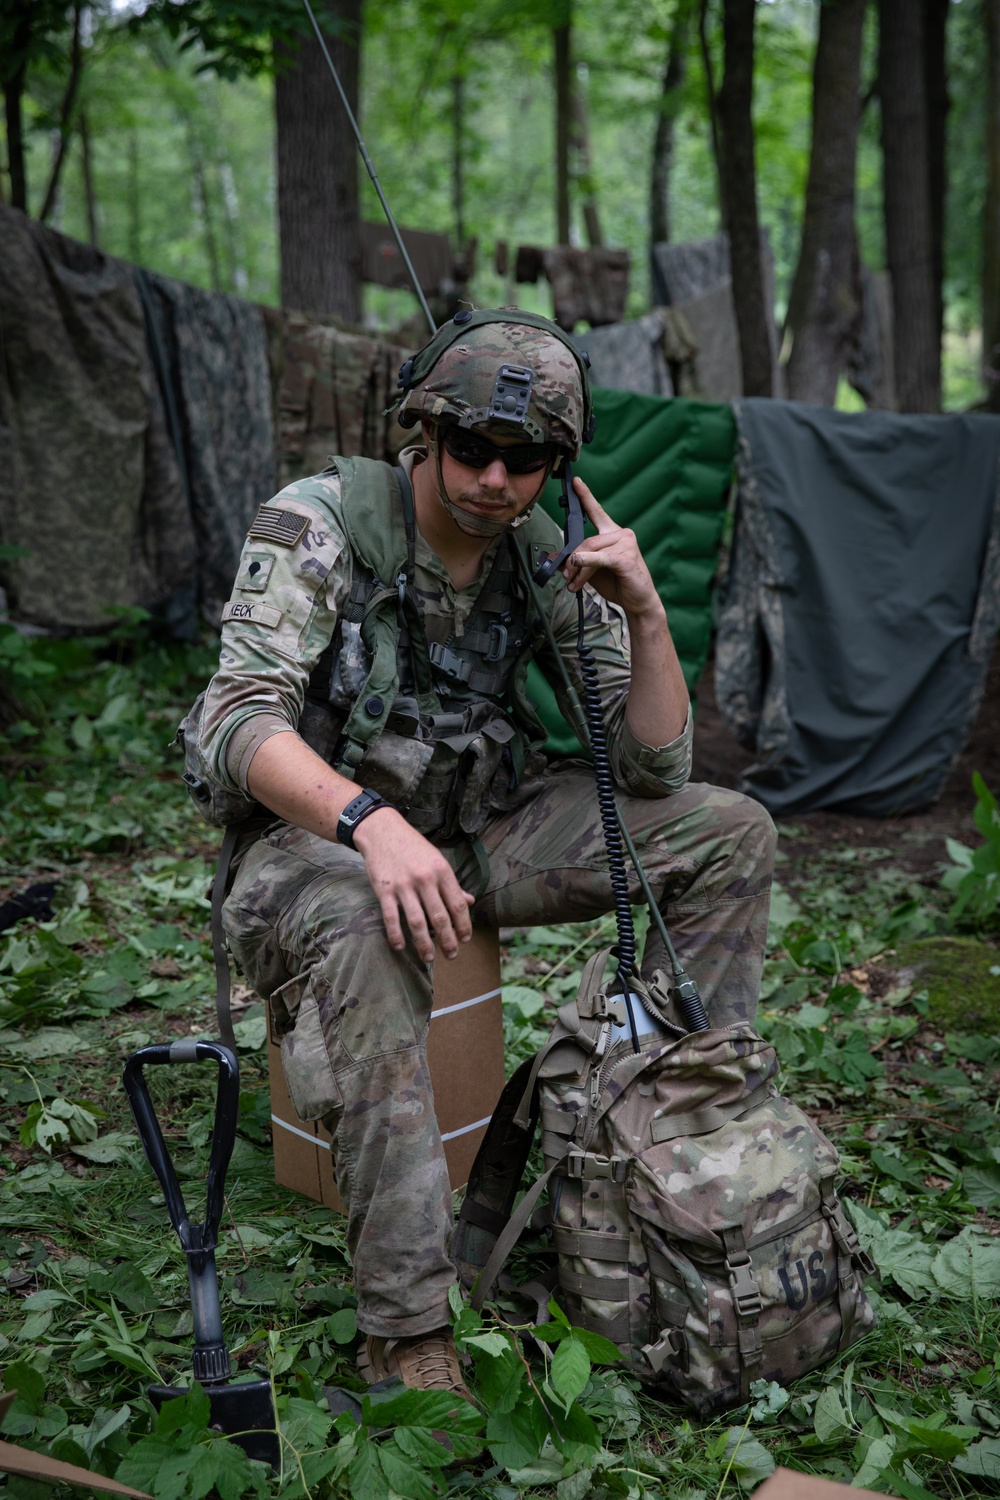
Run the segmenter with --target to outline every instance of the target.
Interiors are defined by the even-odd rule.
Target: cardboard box
[[[434,965],[435,989],[428,1044],[429,1064],[452,1188],[464,1186],[487,1124],[504,1085],[503,1046],[498,935],[494,931],[476,930],[453,962],[441,958]],[[339,1211],[343,1208],[335,1183],[330,1134],[317,1122],[304,1122],[297,1116],[288,1095],[277,1041],[269,1036],[268,1055],[276,1182]]]
[[[752,1500],[887,1500],[886,1496],[879,1496],[875,1492],[846,1485],[831,1480],[778,1467],[766,1481],[754,1492]]]

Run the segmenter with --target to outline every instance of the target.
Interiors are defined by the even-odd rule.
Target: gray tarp
[[[589,353],[591,361],[591,378],[593,386],[640,394],[670,397],[674,392],[664,348],[663,326],[659,314],[655,312],[633,320],[600,327],[576,336],[576,342]]]
[[[732,292],[728,235],[719,235],[688,243],[659,242],[652,246],[651,265],[654,300],[678,309],[684,315],[696,347],[693,388],[684,392],[713,402],[726,401],[742,393],[742,375],[738,329]],[[774,308],[774,263],[768,230],[762,226],[760,236],[766,305]],[[775,395],[783,395],[784,379],[778,359],[778,332],[771,317],[769,323]]]
[[[731,570],[715,651],[719,709],[742,742],[757,753],[742,786],[778,814],[835,806],[882,816],[926,806],[938,796],[976,716],[1000,616],[1000,418],[978,415],[936,417],[841,413],[810,405],[746,399],[733,403],[737,421],[740,494]]]

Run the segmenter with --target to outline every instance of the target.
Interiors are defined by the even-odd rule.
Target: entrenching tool
[[[219,1042],[187,1039],[145,1047],[129,1057],[123,1071],[124,1086],[142,1146],[164,1193],[167,1210],[186,1257],[194,1330],[193,1375],[210,1400],[210,1425],[230,1437],[251,1457],[278,1467],[279,1445],[270,1380],[261,1379],[243,1383],[230,1382],[231,1360],[223,1335],[215,1252],[224,1204],[225,1176],[235,1142],[238,1113],[240,1073],[235,1051]],[[174,1167],[166,1147],[144,1075],[146,1066],[185,1064],[213,1060],[219,1065],[213,1137],[207,1181],[205,1220],[198,1225],[191,1222]],[[167,1400],[187,1394],[187,1389],[153,1384],[147,1392],[157,1410]]]

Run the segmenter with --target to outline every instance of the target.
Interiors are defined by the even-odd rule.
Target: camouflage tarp
[[[143,315],[128,266],[0,206],[3,274],[0,278],[0,330],[4,344],[0,382],[0,540],[29,552],[3,565],[3,578],[14,617],[46,627],[96,628],[108,624],[109,608],[140,603],[155,610],[165,608],[192,559],[183,524],[184,504],[147,355]]]
[[[30,553],[5,565],[3,574],[14,617],[52,628],[97,628],[107,624],[111,608],[138,604],[165,618],[177,635],[190,635],[196,627],[195,606],[214,624],[229,593],[247,526],[257,507],[274,490],[274,445],[267,340],[260,308],[136,269],[0,207],[4,271],[0,291],[4,353],[0,403],[0,538]]]
[[[976,716],[1000,616],[1000,419],[987,415],[919,416],[841,413],[817,406],[761,399],[733,402],[738,428],[739,506],[729,582],[716,643],[716,691],[720,709],[733,731],[758,756],[741,785],[776,815],[836,806],[884,817],[926,806],[938,796]]]
[[[230,296],[210,292],[152,273],[145,273],[152,295],[154,323],[167,354],[181,425],[197,552],[197,593],[199,609],[204,620],[216,625],[229,594],[248,526],[260,504],[274,492],[275,462],[267,333],[260,307]]]
[[[385,459],[394,462],[400,448],[412,440],[384,413],[398,393],[398,369],[410,352],[371,338],[351,333],[292,312],[285,317],[280,347],[281,366],[277,381],[276,412],[279,488],[323,469],[334,454]],[[279,352],[278,341],[271,336],[272,361]]]

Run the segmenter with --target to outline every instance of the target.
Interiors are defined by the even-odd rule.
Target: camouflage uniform
[[[234,956],[285,1032],[283,1057],[291,1095],[302,1118],[323,1118],[335,1135],[338,1185],[349,1210],[348,1236],[359,1299],[359,1325],[366,1333],[391,1337],[425,1333],[448,1322],[447,1292],[456,1275],[449,1254],[451,1199],[426,1062],[426,1035],[432,997],[432,974],[412,949],[391,951],[360,853],[279,822],[244,853],[225,907],[225,923]],[[661,749],[640,744],[624,720],[630,668],[627,631],[622,614],[588,590],[586,632],[597,658],[612,759],[624,811],[677,944],[714,1021],[753,1019],[767,919],[773,839],[771,822],[758,804],[728,791],[686,784],[690,766],[690,720],[679,740]],[[330,473],[289,486],[274,502],[309,522],[294,546],[247,545],[223,631],[221,665],[205,700],[205,745],[220,781],[243,790],[251,757],[263,739],[298,724],[310,671],[331,636],[351,584],[353,557],[338,516],[338,479]],[[479,834],[488,861],[485,871],[464,839],[444,847],[462,884],[479,895],[472,920],[485,925],[524,924],[591,918],[611,908],[611,891],[590,768],[568,763],[544,772],[523,804],[491,812]],[[418,534],[415,585],[429,633],[442,616],[459,625],[471,613],[479,583],[459,590]],[[544,592],[555,635],[571,676],[576,677],[576,603],[558,574]],[[647,971],[663,962],[655,939],[644,956]],[[498,543],[489,544],[483,574]]]

